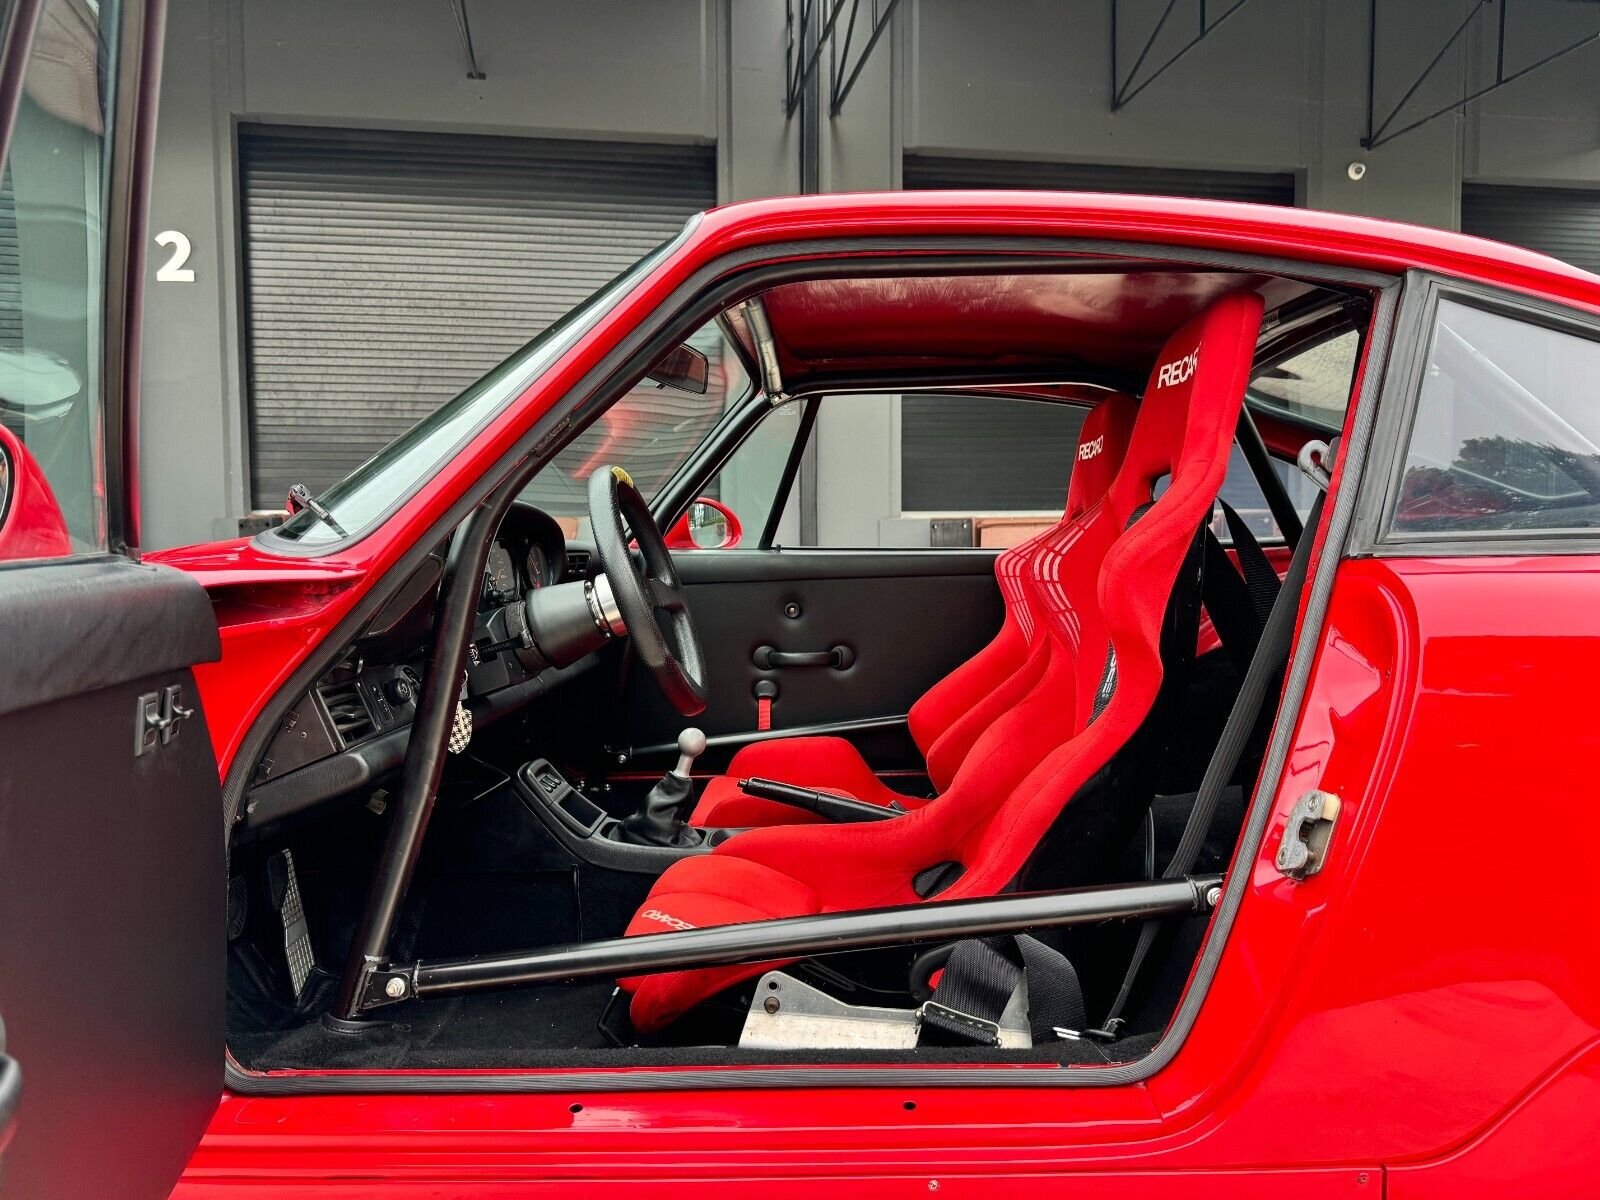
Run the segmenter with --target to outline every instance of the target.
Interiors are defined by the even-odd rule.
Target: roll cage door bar
[[[839,912],[591,941],[516,953],[416,963],[374,971],[367,976],[356,1007],[361,1014],[406,1000],[540,982],[599,977],[612,977],[821,954],[1087,925],[1116,920],[1142,920],[1209,913],[1221,894],[1223,875],[1200,875],[1174,879]]]

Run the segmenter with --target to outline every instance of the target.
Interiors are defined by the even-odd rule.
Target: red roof
[[[1180,198],[1091,193],[1003,191],[917,191],[911,192],[847,193],[767,199],[729,205],[707,213],[700,237],[732,247],[803,237],[853,237],[917,235],[1070,237],[1172,245],[1279,257],[1391,273],[1417,268],[1488,283],[1600,311],[1600,277],[1531,251],[1440,229],[1309,209]]]

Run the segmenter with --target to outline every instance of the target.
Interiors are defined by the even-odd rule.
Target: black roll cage
[[[662,307],[672,313],[631,333],[569,393],[531,426],[520,442],[458,500],[434,527],[440,536],[459,525],[437,612],[432,661],[450,670],[436,672],[443,681],[456,679],[464,659],[471,619],[460,619],[453,631],[447,618],[460,607],[448,601],[453,591],[475,596],[482,558],[504,512],[529,477],[575,437],[590,420],[642,377],[646,367],[713,313],[784,278],[815,277],[833,266],[836,274],[976,273],[1003,264],[1009,271],[1084,268],[1086,252],[1126,256],[1118,262],[1150,262],[1152,246],[1097,240],[1022,236],[972,239],[890,237],[822,240],[752,248],[706,266]],[[403,581],[434,541],[426,536],[407,552],[268,702],[247,735],[224,783],[228,825],[232,827],[254,763],[287,705],[325,668]],[[1322,266],[1309,272],[1301,261],[1185,248],[1162,248],[1163,260],[1185,266],[1267,271],[1374,298],[1371,345],[1363,350],[1380,364],[1385,353],[1401,291],[1399,279],[1366,271]],[[1061,924],[1156,915],[1143,910],[1150,904],[1195,912],[1192,890],[1180,902],[1170,895],[1135,894],[1125,888],[1113,897],[1106,888],[992,899],[990,933],[1040,927],[1038,920]],[[409,831],[391,839],[374,880],[372,897],[403,897],[425,829],[443,756],[414,737],[408,747],[399,803],[417,809],[409,820],[395,814],[394,827]],[[1162,1045],[1139,1064],[1080,1074],[1084,1083],[1107,1086],[1144,1078],[1166,1063],[1186,1035],[1222,948],[1209,938],[1194,983]],[[1287,753],[1284,712],[1297,710],[1312,660],[1302,637],[1291,666],[1291,675],[1240,849],[1251,852],[1263,833],[1260,795],[1273,785]],[[387,1077],[374,1089],[349,1080],[339,1084],[296,1079],[269,1080],[240,1069],[230,1058],[226,1068],[230,1088],[256,1093],[340,1090],[440,1090],[438,1080]],[[388,920],[364,921],[371,936],[352,946],[342,998],[348,993],[350,1011],[361,1011],[366,984],[385,964]],[[1305,620],[1319,623],[1355,501],[1353,487],[1338,506]],[[1192,889],[1205,884],[1200,911],[1218,911],[1224,934],[1242,889],[1242,880],[1208,877],[1167,882]],[[1367,404],[1357,438],[1345,451],[1347,471],[1363,464],[1381,370],[1366,374],[1354,403]],[[429,727],[425,714],[451,711],[455,693],[447,682],[424,688],[414,729]],[[962,914],[943,913],[935,903],[880,913],[934,912],[922,935],[937,939],[939,927],[961,928]],[[817,1084],[834,1075],[826,1068],[783,1071],[763,1080],[762,1086]],[[542,1088],[538,1075],[499,1079],[495,1090]],[[742,956],[719,961],[756,961],[773,955],[773,948],[729,950],[725,944],[718,952]],[[562,1087],[616,1087],[616,1081],[603,1071],[590,1083],[568,1074]],[[824,936],[835,919],[862,916],[846,913],[814,918],[809,936]],[[905,1072],[878,1071],[870,1081],[853,1072],[853,1082],[892,1083]],[[796,251],[816,256],[803,262],[771,260]],[[540,959],[587,949],[579,946],[537,953]],[[759,940],[774,921],[747,926]],[[474,1086],[455,1079],[445,1090],[473,1090]],[[1012,900],[1045,904],[1046,910],[1011,905]],[[434,984],[468,968],[451,966]],[[682,1086],[693,1086],[701,1073],[690,1072]],[[895,944],[908,940],[902,935],[873,944]],[[703,1086],[724,1086],[709,1076]]]
[[[348,955],[330,1021],[344,1026],[385,1005],[413,998],[558,978],[648,973],[699,964],[759,961],[787,953],[815,953],[842,948],[843,930],[863,926],[861,946],[887,946],[931,939],[973,936],[960,902],[804,917],[800,945],[784,949],[795,932],[790,921],[748,923],[734,939],[724,929],[686,930],[662,947],[660,937],[615,939],[560,948],[431,964],[392,965],[386,956],[391,933],[409,884],[442,775],[448,737],[486,556],[499,523],[527,477],[512,475],[476,513],[452,542],[425,680],[404,764],[397,810],[390,821],[371,890]],[[983,934],[1209,911],[1193,888],[1164,902],[1181,907],[1147,911],[1154,900],[1136,891],[1107,905],[1115,889],[1093,889],[999,899],[984,907]],[[696,487],[717,470],[774,407],[759,391],[719,419],[705,443],[668,482],[654,509],[658,521],[670,521],[691,502]],[[1238,440],[1291,546],[1299,540],[1302,527],[1247,410],[1241,409]],[[850,387],[829,382],[807,388],[803,432],[811,432],[818,395]],[[789,485],[804,446],[798,437],[783,473]],[[892,391],[895,380],[861,381],[857,385]],[[680,941],[688,943],[687,959],[670,955]],[[863,263],[845,259],[845,272],[859,274]],[[654,358],[639,357],[641,377]],[[951,273],[945,259],[933,269]],[[1269,329],[1261,341],[1277,341]]]

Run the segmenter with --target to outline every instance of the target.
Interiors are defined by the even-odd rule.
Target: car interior
[[[670,349],[638,363],[630,384],[517,487],[479,559],[464,682],[436,683],[454,698],[438,782],[417,825],[402,804],[454,564],[473,561],[447,538],[407,575],[265,740],[230,835],[228,1050],[242,1071],[493,1070],[603,1064],[1038,1062],[1088,1066],[1133,1062],[1150,1053],[1172,1021],[1206,937],[1218,878],[1229,870],[1273,727],[1300,590],[1371,316],[1371,292],[1270,270],[1082,257],[856,270],[841,260],[748,287]],[[966,509],[882,522],[879,543],[839,545],[819,520],[819,441],[854,412],[983,413],[985,404],[1024,414],[972,428],[1001,442],[970,459],[1047,489],[1052,508],[1021,518]],[[1126,907],[1019,936],[985,936],[978,906],[998,898],[1067,894],[1101,897],[1182,884],[1185,900],[1141,918]],[[859,924],[802,937],[805,920],[858,913]],[[956,911],[971,916],[972,937],[927,923]]]

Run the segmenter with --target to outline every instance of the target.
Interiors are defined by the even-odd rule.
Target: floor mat
[[[299,1015],[293,1023],[271,1028],[259,1020],[259,1013],[246,1014],[230,999],[230,1047],[242,1066],[255,1071],[290,1069],[506,1068],[525,1065],[577,1049],[598,1048],[606,1043],[595,1025],[613,990],[609,982],[524,987],[409,1003],[382,1011],[367,1031],[354,1034],[331,1031],[314,1016]]]

